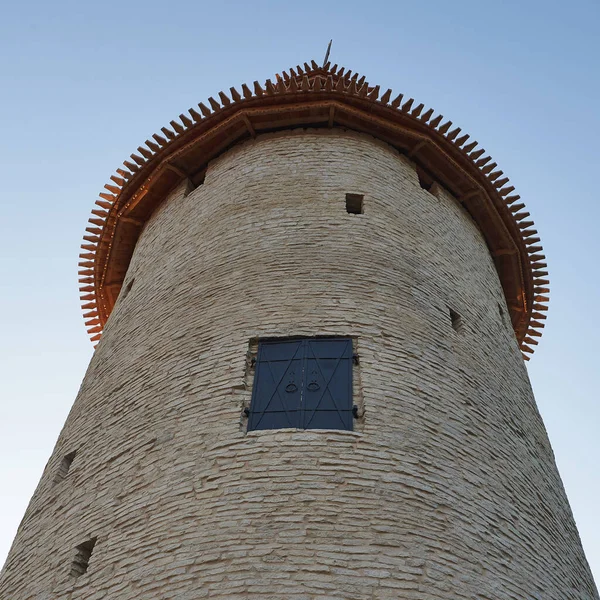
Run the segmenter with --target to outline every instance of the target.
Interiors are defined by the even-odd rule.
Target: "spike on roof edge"
[[[231,99],[222,91],[217,94],[221,105],[211,96],[207,101],[211,108],[199,102],[202,115],[192,109],[188,111],[192,119],[180,114],[179,121],[170,121],[171,129],[161,128],[161,134],[152,134],[154,142],[146,140],[130,158],[123,163],[127,170],[119,168],[104,188],[112,193],[101,192],[95,203],[105,211],[93,210],[89,222],[97,227],[87,227],[86,231],[94,235],[95,249],[86,248],[86,267],[92,270],[85,272],[85,277],[80,277],[80,283],[87,288],[93,283],[95,300],[87,302],[90,291],[86,290],[86,310],[91,309],[85,316],[99,318],[103,327],[114,302],[105,297],[102,283],[107,264],[99,265],[99,254],[112,246],[112,236],[109,231],[120,217],[121,199],[129,194],[149,168],[154,167],[170,153],[171,149],[178,141],[209,121],[218,119],[224,111],[233,111],[245,103],[277,98],[280,94],[325,94],[333,100],[355,97],[363,102],[379,105],[383,110],[396,111],[403,114],[405,119],[417,121],[438,135],[469,159],[493,188],[519,231],[527,254],[526,261],[532,277],[532,287],[539,287],[546,276],[545,262],[540,262],[537,255],[542,251],[541,245],[527,245],[527,239],[538,232],[532,229],[534,221],[523,221],[510,212],[509,205],[519,199],[518,195],[507,196],[515,190],[509,183],[508,176],[498,180],[499,175],[493,172],[496,165],[489,156],[481,158],[485,151],[475,142],[466,143],[469,138],[468,134],[459,135],[462,129],[457,127],[449,132],[453,122],[449,121],[440,126],[443,116],[432,118],[434,111],[420,103],[414,110],[412,97],[402,105],[403,94],[390,103],[393,92],[389,89],[379,98],[379,86],[370,87],[365,78],[344,68],[329,63],[319,67],[313,60],[311,64],[304,63],[304,67],[291,68],[275,77],[276,85],[269,81],[262,86],[255,80],[253,90],[243,83],[241,96],[234,87],[230,88]],[[532,310],[547,310],[548,297],[538,296],[529,300],[529,322],[519,337],[523,353],[534,352],[525,342],[526,338],[539,335],[540,323],[531,319]],[[98,341],[101,336],[96,322],[93,329],[92,341]],[[86,234],[85,239],[90,241],[90,236]]]

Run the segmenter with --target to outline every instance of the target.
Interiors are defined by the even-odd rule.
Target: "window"
[[[348,338],[310,338],[259,342],[251,404],[248,416],[248,430],[289,428],[308,429],[332,429],[353,430],[352,381],[352,365],[353,361],[352,340]]]
[[[132,289],[135,279],[136,278],[132,278],[128,283],[124,285],[120,294],[121,300],[124,300]]]
[[[461,316],[455,311],[451,308],[449,308],[449,312],[453,329],[460,334],[463,330],[463,321]]]
[[[54,479],[54,483],[57,483],[63,480],[67,475],[74,460],[76,455],[76,450],[63,457],[59,466]]]
[[[346,193],[346,209],[349,214],[363,214],[363,203],[364,195],[360,194]]]
[[[75,547],[76,554],[71,567],[71,577],[78,577],[87,571],[92,553],[97,540],[97,538],[93,538]]]
[[[421,168],[418,165],[416,169],[419,183],[422,189],[431,192],[434,182],[433,178],[425,171]]]

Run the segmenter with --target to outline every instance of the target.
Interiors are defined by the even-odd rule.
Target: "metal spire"
[[[330,40],[328,45],[323,63],[323,68],[327,63],[329,58],[332,42],[332,40]]]

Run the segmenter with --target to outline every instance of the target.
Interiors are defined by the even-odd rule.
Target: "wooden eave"
[[[84,313],[93,341],[97,341],[117,299],[138,238],[145,223],[174,187],[186,179],[196,185],[201,180],[209,162],[233,145],[262,133],[295,128],[342,127],[369,134],[386,142],[407,156],[457,198],[474,219],[484,236],[494,260],[506,298],[515,334],[524,353],[530,353],[543,325],[548,297],[546,264],[533,225],[508,180],[468,136],[429,110],[400,95],[392,100],[391,89],[380,95],[378,86],[372,87],[357,75],[334,66],[318,67],[314,62],[280,74],[275,84],[268,80],[264,87],[255,82],[252,89],[244,84],[241,93],[231,87],[230,98],[221,92],[218,101],[212,98],[164,128],[127,160],[100,196],[86,232],[80,275]]]

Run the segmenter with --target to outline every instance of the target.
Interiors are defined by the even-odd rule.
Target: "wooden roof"
[[[313,61],[281,73],[261,86],[257,81],[250,87],[243,83],[240,90],[231,87],[228,95],[223,92],[181,115],[137,149],[111,179],[97,201],[84,236],[79,272],[85,323],[93,342],[98,341],[120,291],[137,240],[144,224],[173,188],[187,178],[195,185],[202,180],[208,162],[235,144],[258,134],[297,127],[342,127],[370,134],[388,143],[413,160],[426,178],[435,180],[452,193],[471,215],[482,231],[494,260],[506,298],[514,330],[525,358],[532,353],[543,328],[549,293],[545,258],[532,219],[506,176],[478,144],[451,122],[414,100],[368,84],[365,78],[330,63],[320,67]]]

